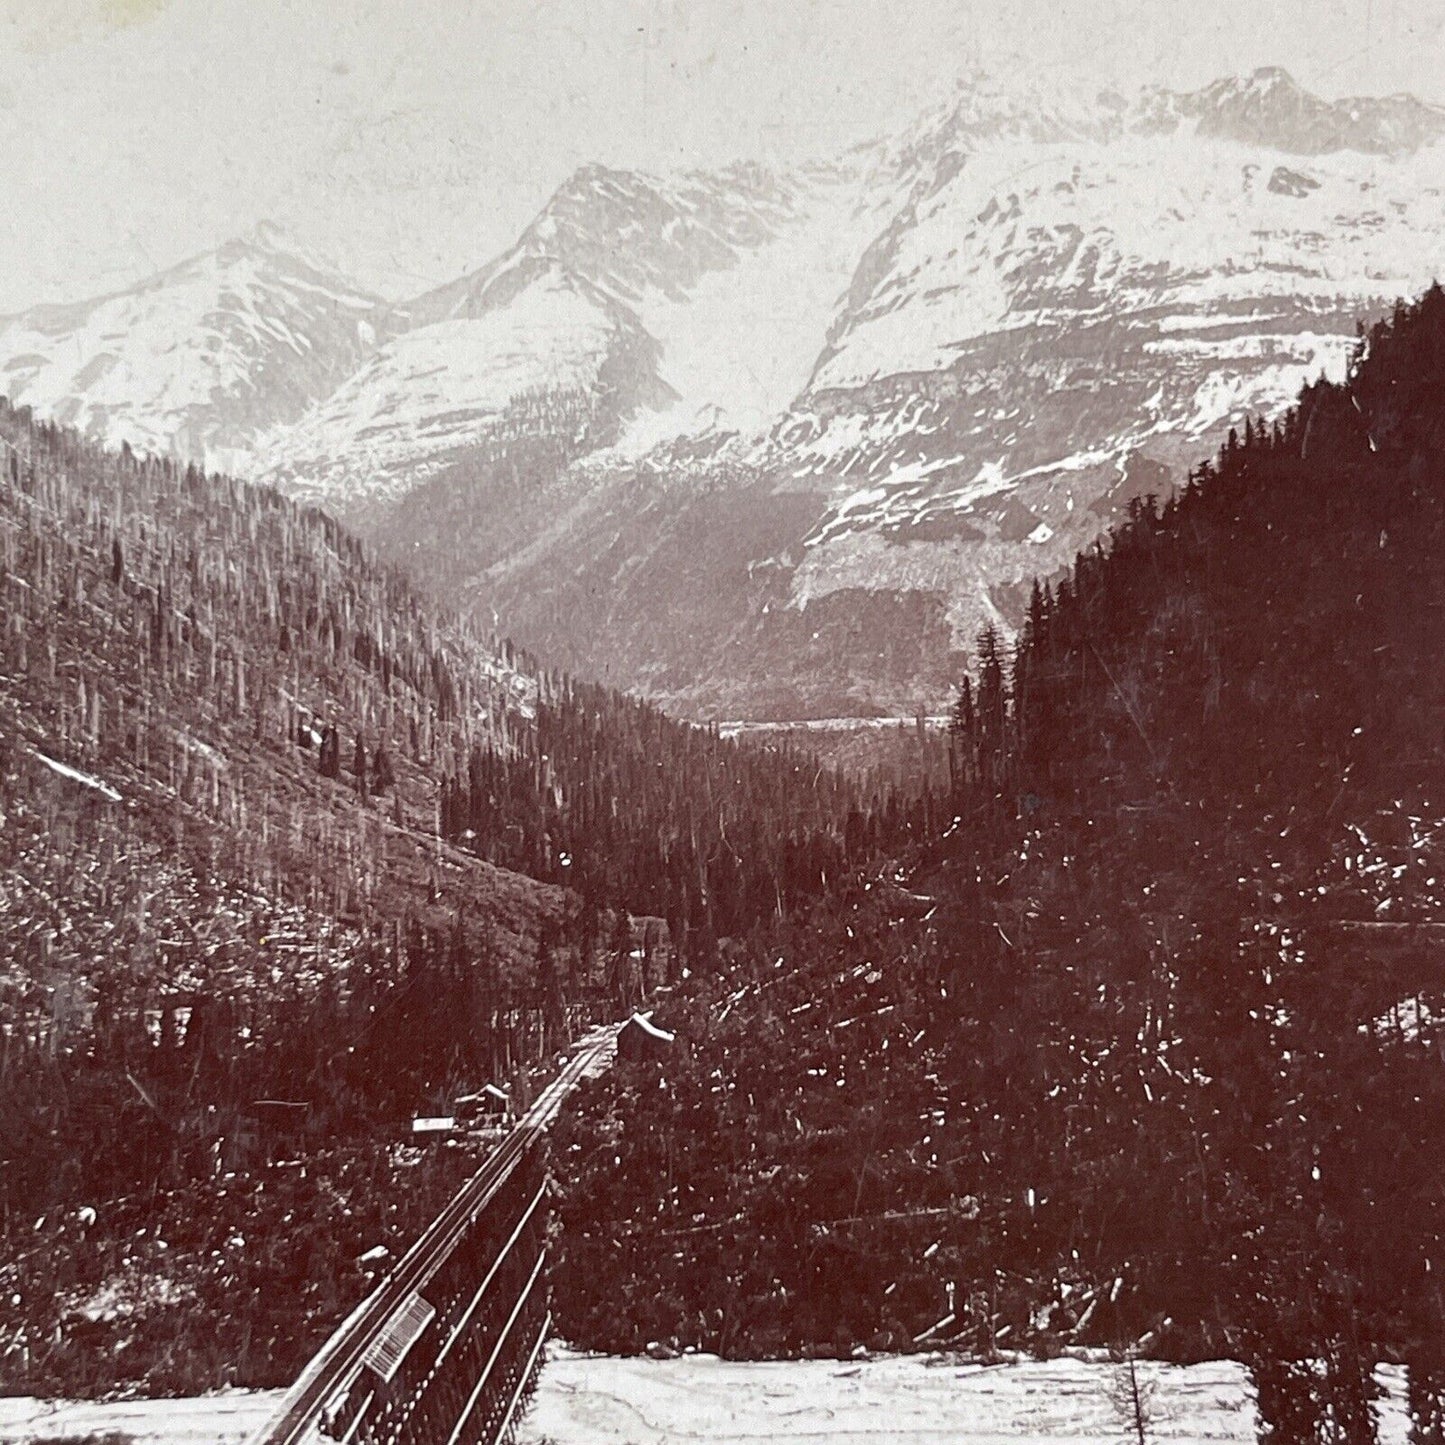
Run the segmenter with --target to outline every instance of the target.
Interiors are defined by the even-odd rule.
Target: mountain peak
[[[303,247],[286,227],[268,219],[260,219],[242,236],[242,241],[253,249],[294,255],[302,251]]]
[[[1445,110],[1407,95],[1326,100],[1301,84],[1287,68],[1265,64],[1246,72],[1223,76],[1196,91],[1184,92],[1144,85],[1133,97],[1116,88],[1094,89],[1079,81],[1042,80],[1023,74],[994,76],[974,71],[960,76],[947,98],[927,111],[894,142],[877,141],[875,151],[905,173],[996,140],[1018,140],[1045,143],[1080,140],[1107,141],[1125,130],[1141,133],[1171,132],[1188,123],[1199,135],[1306,156],[1354,150],[1365,154],[1406,155],[1445,136]]]
[[[659,174],[593,162],[578,167],[555,190],[509,252],[411,304],[411,315],[421,319],[456,313],[459,303],[474,309],[483,297],[492,305],[497,278],[525,270],[529,276],[541,265],[554,265],[574,278],[589,277],[602,295],[631,304],[650,291],[681,299],[703,274],[732,267],[740,256],[775,238],[795,217],[808,182],[801,177],[776,173],[754,162],[738,162],[717,170]],[[502,290],[501,300],[510,300],[516,288]]]
[[[292,266],[298,266],[322,276],[343,281],[342,273],[334,261],[303,243],[286,227],[268,219],[261,219],[240,235],[218,247],[214,254],[222,265],[232,265],[245,259],[255,259]],[[348,280],[345,284],[349,290],[357,290]]]
[[[1261,94],[1269,94],[1282,90],[1297,92],[1302,90],[1289,71],[1279,66],[1261,66],[1252,71],[1247,77],[1237,78],[1235,83],[1242,89]]]

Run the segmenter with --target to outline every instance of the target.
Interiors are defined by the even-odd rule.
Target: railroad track
[[[276,1416],[253,1438],[252,1445],[302,1445],[319,1439],[316,1428],[323,1410],[351,1385],[376,1340],[415,1294],[423,1290],[535,1140],[557,1116],[566,1097],[584,1077],[596,1076],[612,1061],[620,1025],[608,1025],[593,1031],[575,1044],[568,1062],[471,1178],[462,1187],[379,1286],[335,1331],[284,1398]]]

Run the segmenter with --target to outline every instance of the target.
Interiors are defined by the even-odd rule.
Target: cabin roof
[[[675,1039],[675,1034],[660,1028],[651,1022],[651,1010],[645,1013],[635,1012],[628,1022],[628,1027],[634,1027],[648,1036],[661,1042],[672,1043]]]

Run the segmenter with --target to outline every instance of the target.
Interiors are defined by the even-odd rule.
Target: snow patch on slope
[[[660,343],[662,379],[679,395],[676,404],[666,410],[643,413],[630,425],[621,445],[624,452],[638,454],[669,439],[700,429],[732,430],[751,436],[763,433],[806,386],[823,336],[851,279],[859,254],[881,221],[877,209],[860,202],[853,187],[835,181],[814,191],[804,220],[781,226],[776,237],[741,255],[735,265],[706,273],[686,295],[650,290],[637,307],[642,326]]]
[[[99,793],[112,803],[122,801],[122,795],[109,784],[98,778],[55,759],[37,750],[33,755],[44,765],[58,775]]]

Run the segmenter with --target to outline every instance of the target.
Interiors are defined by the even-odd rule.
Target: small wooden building
[[[666,1057],[675,1041],[675,1034],[662,1029],[652,1022],[652,1010],[634,1013],[619,1032],[617,1044],[618,1059],[633,1061],[642,1060],[656,1060]]]

